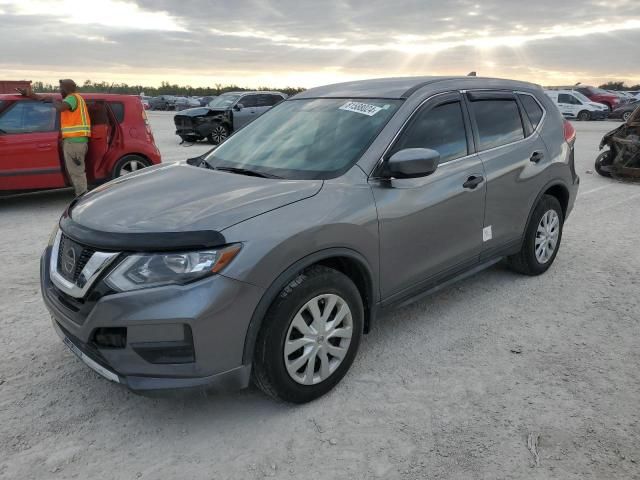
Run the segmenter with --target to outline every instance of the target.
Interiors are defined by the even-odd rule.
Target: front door
[[[481,251],[485,196],[484,170],[481,160],[472,152],[470,127],[466,109],[458,92],[437,96],[419,109],[385,157],[385,161],[397,151],[408,148],[429,148],[440,152],[440,164],[434,173],[426,177],[407,179],[370,179],[379,217],[381,292],[383,300],[392,300],[425,286],[435,278],[448,275],[476,262]]]
[[[0,191],[13,191],[37,189],[57,188],[65,186],[65,177],[60,158],[58,116],[52,104],[29,100],[21,100],[16,102],[0,115]]]

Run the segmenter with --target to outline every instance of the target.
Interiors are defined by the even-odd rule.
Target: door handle
[[[484,180],[483,176],[477,175],[472,175],[467,179],[463,185],[464,188],[473,190],[474,189],[480,184],[484,181]]]
[[[53,145],[51,144],[38,144],[37,147],[39,149],[46,149],[51,147]]]
[[[534,163],[537,163],[541,161],[544,157],[544,153],[540,151],[537,151],[533,152],[530,158],[530,161]]]

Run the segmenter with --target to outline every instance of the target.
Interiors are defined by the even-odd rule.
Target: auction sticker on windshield
[[[369,104],[350,101],[340,107],[338,109],[363,114],[368,116],[372,116],[385,108]]]

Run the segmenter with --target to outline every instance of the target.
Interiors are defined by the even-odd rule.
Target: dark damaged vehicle
[[[174,117],[176,133],[182,140],[191,142],[206,139],[212,144],[217,145],[223,142],[232,133],[252,121],[260,115],[285,99],[287,95],[280,92],[255,91],[257,92],[231,92],[225,93],[215,98],[205,107],[198,107],[182,111]]]
[[[628,116],[624,124],[606,134],[603,138],[600,144],[601,151],[606,145],[610,148],[600,154],[595,161],[595,169],[601,176],[623,179],[631,179],[635,181],[640,181],[640,106],[637,106],[633,112]]]

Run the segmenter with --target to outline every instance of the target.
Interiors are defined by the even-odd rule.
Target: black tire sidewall
[[[538,203],[534,210],[525,234],[524,251],[526,261],[531,272],[535,275],[543,273],[551,267],[560,248],[563,231],[564,217],[561,205],[555,197],[548,195],[544,195]],[[559,234],[555,249],[550,259],[545,263],[540,263],[537,259],[535,253],[535,242],[537,229],[543,215],[548,211],[554,209],[559,217]]]
[[[609,172],[603,171],[601,167],[604,165],[611,165],[611,160],[610,158],[612,154],[611,149],[601,153],[596,159],[594,167],[597,173],[602,176],[607,177],[611,177],[611,174]],[[607,158],[608,162],[603,161]]]
[[[266,314],[258,341],[256,361],[261,362],[260,368],[264,370],[276,395],[283,400],[295,403],[305,403],[323,395],[332,389],[344,376],[355,359],[363,331],[364,317],[364,310],[358,289],[348,277],[338,271],[327,268],[321,268],[303,274],[283,289],[271,306]],[[283,352],[287,333],[294,316],[307,302],[318,295],[334,293],[338,295],[346,301],[351,311],[353,322],[353,333],[349,349],[343,361],[332,375],[324,381],[315,385],[302,385],[292,379],[286,369]]]
[[[590,112],[586,110],[585,110],[578,112],[578,119],[582,121],[586,121],[590,120],[591,116]]]

